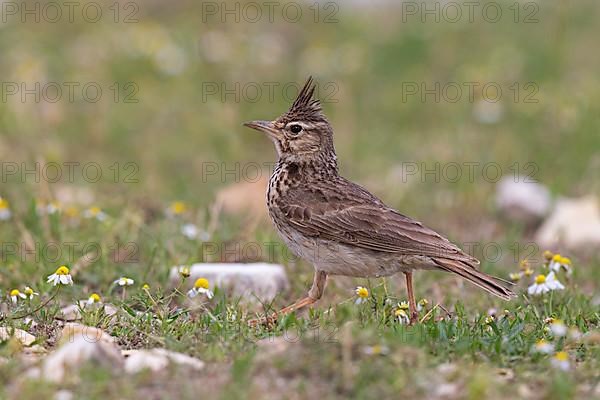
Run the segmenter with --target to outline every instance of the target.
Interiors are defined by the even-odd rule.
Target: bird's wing
[[[370,250],[408,255],[419,255],[458,260],[473,266],[479,264],[478,260],[464,252],[448,240],[420,223],[390,208],[363,188],[344,179],[341,185],[317,186],[309,185],[292,188],[287,192],[280,208],[290,223],[296,230],[305,235],[329,240]]]

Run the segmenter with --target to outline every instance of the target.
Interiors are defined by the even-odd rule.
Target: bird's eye
[[[297,134],[301,132],[302,130],[302,126],[297,124],[294,124],[290,126],[290,131],[295,134]]]

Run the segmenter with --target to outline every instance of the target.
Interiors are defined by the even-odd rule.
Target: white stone
[[[498,183],[496,187],[496,204],[503,214],[510,219],[525,222],[533,222],[542,218],[550,211],[552,204],[552,200],[549,190],[543,185],[539,183],[530,181],[532,178],[524,177],[504,176]]]
[[[288,289],[288,280],[284,267],[278,264],[258,263],[240,264],[242,263],[197,263],[190,266],[190,287],[197,278],[207,278],[213,290],[215,286],[225,290],[231,290],[234,295],[247,299],[255,299],[254,295],[262,301],[270,302],[280,292]],[[180,266],[176,266],[171,269],[170,278],[173,283],[178,282],[180,278],[179,273]]]
[[[9,340],[13,336],[18,340],[21,345],[26,346],[31,346],[36,339],[36,337],[25,331],[20,329],[14,329],[6,327],[0,327],[0,341],[4,341]]]
[[[54,396],[54,400],[72,400],[73,398],[73,393],[67,390],[65,390],[64,389],[56,392]]]
[[[84,363],[92,361],[101,366],[113,370],[122,369],[124,361],[120,351],[112,337],[99,329],[78,324],[66,324],[59,341],[60,345],[57,349],[41,361],[40,367],[28,370],[27,376],[54,382],[61,382],[70,377],[77,379],[78,371]]]
[[[455,383],[448,383],[445,382],[438,384],[435,388],[434,392],[437,398],[438,397],[454,397],[457,395],[459,388],[457,384]]]
[[[564,246],[572,250],[583,249],[600,245],[600,209],[597,198],[593,196],[588,196],[575,199],[559,199],[553,212],[542,225],[536,233],[535,238],[537,243],[544,248],[553,248],[557,246]]]
[[[147,369],[156,372],[163,370],[171,363],[196,370],[201,370],[205,365],[203,361],[181,353],[174,352],[161,348],[156,348],[145,350],[128,350],[121,352],[125,357],[125,371],[128,373],[136,373]]]
[[[66,323],[63,328],[61,335],[58,339],[59,343],[64,343],[68,341],[73,341],[77,337],[84,337],[86,340],[96,342],[101,341],[109,343],[116,343],[116,339],[105,332],[101,329],[77,323]]]
[[[12,338],[17,341],[20,346],[18,348],[20,359],[25,365],[29,365],[37,361],[41,357],[47,353],[47,351],[42,345],[34,344],[36,340],[36,337],[25,331],[20,329],[14,329],[6,327],[0,327],[0,342],[6,341]]]

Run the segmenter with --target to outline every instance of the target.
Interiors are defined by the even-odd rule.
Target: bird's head
[[[335,161],[335,153],[333,145],[333,131],[329,122],[323,113],[319,100],[313,98],[315,87],[311,76],[307,81],[299,93],[289,110],[273,121],[257,121],[245,122],[245,126],[264,132],[274,143],[279,157],[292,161],[315,160]]]

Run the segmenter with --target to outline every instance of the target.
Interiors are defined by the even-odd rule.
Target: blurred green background
[[[19,10],[4,10],[0,34],[0,73],[5,84],[0,109],[0,160],[20,162],[97,162],[103,167],[104,183],[92,185],[98,195],[117,208],[125,195],[146,195],[162,200],[181,198],[202,206],[211,202],[216,188],[227,183],[218,177],[200,179],[204,162],[226,163],[272,162],[275,156],[267,140],[240,126],[247,119],[272,118],[287,110],[295,87],[287,95],[276,87],[270,100],[266,83],[299,84],[313,74],[327,94],[324,107],[335,128],[341,170],[408,213],[426,215],[441,209],[467,206],[475,213],[491,205],[486,200],[494,185],[487,180],[449,182],[417,181],[405,192],[393,171],[402,163],[498,163],[504,173],[512,174],[516,162],[524,175],[526,163],[535,162],[535,178],[549,185],[554,192],[572,196],[598,190],[600,162],[599,78],[600,60],[597,48],[599,6],[597,2],[493,2],[503,13],[498,22],[486,22],[483,5],[474,9],[472,23],[464,6],[458,22],[451,22],[451,8],[429,16],[420,2],[416,14],[401,4],[356,2],[310,4],[299,3],[304,14],[294,23],[292,9],[276,6],[270,23],[266,7],[261,7],[262,16],[255,23],[253,11],[245,2],[227,5],[234,13],[221,15],[222,2],[181,2],[101,3],[102,17],[94,24],[83,18],[83,7],[75,8],[73,22],[69,22],[66,7],[58,24],[50,21],[55,12],[49,8],[37,24],[32,16],[22,15],[26,3],[15,3]],[[406,95],[406,86],[415,83],[430,88],[456,83],[465,89],[456,103],[442,94],[438,103],[433,95]],[[62,97],[56,102],[45,101],[54,96],[50,85],[37,103],[33,95],[7,94],[6,83],[25,84],[28,89],[54,82],[62,86]],[[136,162],[139,184],[115,183],[107,168],[116,163]],[[3,183],[3,195],[19,198],[21,191],[34,189],[35,183],[12,175]],[[482,101],[481,85],[492,82],[503,88],[498,103]],[[89,82],[101,87],[102,94],[96,103],[84,99],[82,90]],[[473,100],[468,99],[465,82],[480,82]],[[78,82],[73,101],[68,100],[66,82]],[[254,84],[265,90],[258,97],[251,89]],[[212,84],[219,86],[218,94],[211,94]]]
[[[497,162],[507,171],[514,162],[538,164],[537,178],[565,194],[581,193],[597,183],[600,141],[597,105],[600,94],[598,75],[600,59],[596,51],[598,6],[595,1],[519,3],[521,21],[527,16],[539,22],[515,22],[514,4],[499,2],[504,15],[497,24],[485,21],[480,7],[475,9],[472,23],[466,13],[454,24],[442,15],[408,15],[400,4],[339,3],[337,10],[320,3],[319,23],[315,23],[314,5],[301,3],[304,12],[298,22],[286,22],[281,6],[274,9],[274,22],[269,22],[266,7],[257,23],[250,22],[251,10],[239,2],[239,15],[208,14],[207,3],[221,9],[222,3],[178,2],[121,3],[116,24],[113,3],[100,3],[103,17],[96,23],[87,22],[75,8],[73,24],[63,15],[58,24],[25,16],[26,24],[21,22],[23,3],[15,16],[4,11],[0,34],[0,69],[3,82],[25,83],[28,88],[53,82],[97,83],[104,90],[98,103],[83,100],[80,89],[76,89],[73,103],[64,96],[55,103],[10,95],[0,105],[0,158],[4,161],[95,161],[106,167],[117,161],[138,163],[140,183],[134,187],[108,185],[108,190],[149,192],[160,198],[180,197],[209,202],[212,189],[223,182],[198,183],[198,165],[207,160],[227,163],[272,161],[275,154],[265,151],[268,142],[240,126],[246,119],[275,117],[288,108],[289,100],[276,88],[272,100],[264,94],[253,102],[238,89],[237,95],[206,94],[207,82],[231,88],[269,82],[302,83],[310,73],[321,83],[336,83],[335,94],[324,106],[334,125],[342,170],[356,179],[378,180],[400,162],[413,161]],[[465,92],[457,103],[416,95],[402,103],[403,86],[408,82],[424,83],[431,88],[435,83],[494,82],[502,86],[501,115],[492,123],[480,123],[477,118],[478,89],[474,101],[467,100]],[[528,81],[537,84],[536,103],[524,103]],[[516,102],[509,85],[520,84],[520,98]],[[118,102],[114,102],[114,83],[121,85]],[[416,189],[421,206],[429,201]],[[128,95],[138,103],[124,103]],[[333,22],[323,23],[329,13]],[[414,207],[409,195],[407,207]]]

